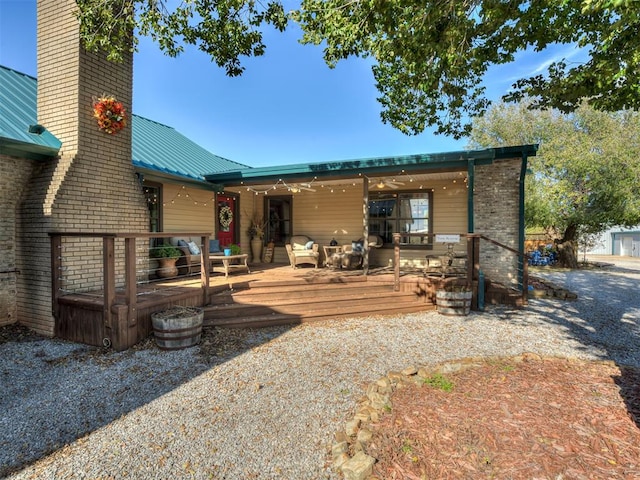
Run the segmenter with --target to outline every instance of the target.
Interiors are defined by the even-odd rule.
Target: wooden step
[[[205,326],[251,327],[301,323],[336,318],[379,315],[391,315],[431,310],[436,307],[430,302],[412,292],[395,292],[391,282],[367,282],[365,277],[355,277],[359,280],[342,282],[323,281],[310,283],[292,282],[278,282],[268,285],[262,284],[258,287],[247,287],[213,295],[209,306],[205,307]]]
[[[221,305],[231,303],[259,304],[278,305],[300,303],[310,298],[321,298],[321,301],[359,298],[370,298],[374,299],[381,296],[389,296],[393,297],[406,294],[394,292],[392,285],[375,285],[359,288],[331,287],[323,288],[301,287],[282,289],[251,291],[246,290],[235,292],[230,291],[211,296],[211,305]]]
[[[209,307],[204,307],[204,326],[215,326],[241,328],[307,323],[316,321],[356,317],[387,316],[435,310],[435,306],[431,303],[417,302],[412,303],[399,306],[377,308],[373,310],[364,310],[360,308],[346,309],[338,311],[334,309],[326,309],[322,311],[299,313],[272,311],[267,310],[260,313],[232,316],[224,316]]]

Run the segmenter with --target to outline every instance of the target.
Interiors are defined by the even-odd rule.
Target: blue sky
[[[381,122],[379,105],[369,62],[360,58],[341,62],[333,71],[323,63],[321,47],[299,45],[300,32],[294,28],[286,32],[266,31],[267,52],[263,57],[245,60],[246,71],[241,78],[229,78],[205,55],[190,47],[178,58],[165,57],[150,40],[141,39],[138,52],[134,59],[134,113],[171,126],[213,153],[253,167],[346,159],[463,150],[467,142],[433,134],[429,131],[417,136],[407,136]],[[36,77],[36,0],[0,0],[0,64]],[[572,47],[560,46],[540,54],[522,53],[514,64],[491,69],[485,81],[490,98],[497,98],[506,92],[515,78],[541,70],[553,58],[574,55]]]

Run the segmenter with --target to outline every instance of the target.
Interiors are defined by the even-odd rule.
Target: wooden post
[[[133,327],[137,325],[137,289],[136,266],[136,241],[135,237],[127,237],[125,240],[125,292],[126,304],[128,307],[127,318],[128,316],[128,327]]]
[[[523,272],[522,293],[522,297],[523,305],[528,305],[528,257],[526,254],[522,257],[523,265]]]
[[[50,243],[51,247],[51,268],[52,302],[52,314],[55,320],[55,325],[58,326],[59,315],[60,309],[59,304],[59,300],[61,288],[61,277],[60,279],[62,264],[62,237],[56,234],[52,234]]]
[[[104,290],[103,307],[103,319],[106,335],[111,334],[111,340],[113,347],[117,350],[121,350],[119,343],[120,338],[119,333],[113,328],[111,307],[115,302],[115,262],[114,258],[115,246],[115,238],[112,236],[103,236],[103,286]]]
[[[369,268],[369,258],[370,250],[368,238],[369,236],[369,210],[368,206],[369,202],[369,183],[367,177],[362,177],[363,187],[362,215],[363,221],[363,236],[364,240],[363,251],[363,274],[367,276]]]
[[[393,233],[394,255],[394,291],[400,291],[400,233]]]
[[[201,254],[201,277],[202,299],[202,305],[209,305],[209,293],[210,271],[209,248],[209,236],[204,236],[200,238],[202,243]]]
[[[480,237],[469,233],[467,247],[468,266],[467,264],[467,285],[472,288],[473,293],[471,309],[478,310],[478,293],[479,283],[480,261]]]

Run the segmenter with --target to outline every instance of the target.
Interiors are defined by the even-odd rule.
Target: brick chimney
[[[37,0],[38,29],[38,121],[63,142],[59,158],[44,162],[34,175],[21,206],[17,231],[19,242],[16,260],[21,273],[18,286],[18,320],[42,334],[53,335],[55,331],[55,320],[52,316],[50,250],[49,232],[136,232],[149,231],[148,213],[141,187],[136,178],[131,157],[132,55],[120,64],[109,62],[101,55],[87,53],[81,46],[78,21],[73,12],[77,8],[74,0]],[[85,240],[75,245],[65,245],[62,254],[66,256],[65,284],[76,289],[90,290],[102,284],[102,261],[74,263],[73,254],[75,248],[101,255],[98,243]],[[113,95],[125,105],[129,118],[126,128],[113,135],[100,131],[93,116],[92,101],[103,94]]]

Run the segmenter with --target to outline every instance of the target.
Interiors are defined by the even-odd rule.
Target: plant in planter
[[[263,239],[265,234],[266,222],[255,213],[252,218],[247,232],[251,239],[251,243],[250,243],[253,262],[259,262],[262,255]]]
[[[247,232],[251,239],[258,239],[262,240],[264,238],[266,226],[266,222],[262,218],[255,213],[251,219]]]
[[[169,244],[164,244],[158,247],[152,247],[150,251],[151,257],[157,259],[160,265],[156,272],[159,277],[165,278],[177,276],[178,272],[176,265],[176,261],[182,254],[181,250]]]
[[[227,248],[230,248],[231,252],[231,255],[238,255],[242,253],[242,252],[241,248],[239,244],[232,244]]]

